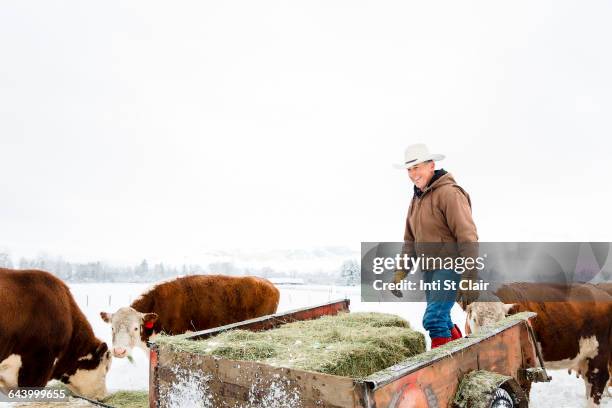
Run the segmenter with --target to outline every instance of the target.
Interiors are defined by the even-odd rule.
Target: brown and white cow
[[[111,356],[106,343],[96,338],[90,325],[74,300],[68,287],[60,280],[47,272],[35,270],[19,270],[0,269],[0,390],[6,391],[10,388],[19,387],[44,387],[50,379],[58,379],[65,383],[73,392],[90,398],[101,399],[106,395],[106,375],[111,365]]]
[[[135,300],[130,307],[122,307],[114,313],[100,312],[102,319],[112,325],[113,355],[119,358],[129,356],[134,347],[139,347],[148,352],[146,341],[161,332],[174,335],[192,331],[203,330],[262,316],[275,313],[279,302],[279,291],[272,283],[265,279],[251,276],[237,277],[218,275],[193,275],[175,279],[158,284]]]
[[[598,407],[609,378],[609,364],[612,348],[612,297],[600,289],[590,284],[575,284],[567,286],[533,283],[515,283],[502,286],[494,293],[502,302],[474,302],[466,307],[466,333],[475,332],[481,327],[492,324],[508,315],[529,310],[538,314],[532,323],[547,368],[574,371],[583,378],[586,388],[587,406]],[[537,299],[562,299],[570,293],[569,301],[540,301]]]

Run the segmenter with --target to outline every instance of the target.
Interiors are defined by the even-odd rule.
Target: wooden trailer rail
[[[343,299],[328,302],[315,307],[308,307],[291,310],[286,312],[278,313],[248,320],[211,329],[195,332],[186,337],[186,339],[195,340],[202,340],[216,335],[227,330],[238,329],[256,331],[268,330],[289,322],[315,319],[325,315],[335,315],[341,312],[349,312],[350,299]]]

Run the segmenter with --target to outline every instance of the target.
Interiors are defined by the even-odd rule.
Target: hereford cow
[[[122,358],[131,354],[132,349],[137,346],[148,352],[146,343],[149,338],[161,332],[173,335],[212,328],[253,318],[275,313],[279,302],[279,290],[266,279],[255,277],[234,277],[218,275],[194,275],[179,278],[158,284],[135,300],[130,307],[121,308],[115,313],[100,312],[103,321],[112,324],[112,335],[113,341],[112,352],[115,357]]]
[[[65,383],[72,392],[91,398],[102,399],[106,394],[106,375],[110,367],[111,357],[107,345],[95,337],[92,328],[74,300],[68,287],[60,280],[47,272],[35,270],[27,270],[19,271],[0,268],[0,390],[7,392],[9,388],[20,387],[44,387],[50,379],[58,379]]]
[[[612,347],[612,297],[600,289],[590,284],[576,284],[568,286],[532,283],[515,283],[502,286],[494,294],[503,302],[475,302],[466,307],[466,333],[477,331],[480,327],[491,324],[502,319],[507,315],[525,311],[531,311],[537,313],[533,326],[546,366],[552,369],[566,369],[570,372],[574,371],[583,378],[586,388],[587,405],[591,407],[599,406],[601,398],[609,379],[609,364]],[[568,294],[569,287],[570,301],[546,302],[537,299],[560,299]]]

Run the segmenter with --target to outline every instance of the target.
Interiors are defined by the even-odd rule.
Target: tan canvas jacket
[[[424,189],[420,197],[414,196],[411,202],[407,217],[404,238],[404,252],[410,256],[419,256],[422,252],[429,256],[478,257],[477,230],[472,217],[471,202],[468,193],[458,185],[450,173],[446,173]],[[435,248],[435,254],[431,251]]]

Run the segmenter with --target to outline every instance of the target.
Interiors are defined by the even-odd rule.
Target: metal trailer
[[[443,408],[456,406],[453,402],[461,381],[465,375],[476,370],[484,370],[506,376],[490,394],[482,397],[487,401],[484,406],[494,408],[527,407],[531,383],[535,381],[550,381],[537,348],[530,321],[536,314],[527,312],[515,318],[504,320],[484,334],[469,336],[438,349],[426,352],[404,362],[373,374],[366,378],[359,379],[273,366],[257,362],[231,360],[214,356],[172,351],[151,341],[149,402],[150,408],[163,408],[173,405],[168,399],[169,392],[185,373],[199,373],[203,375],[209,400],[203,406],[238,407],[266,406],[253,404],[254,392],[264,393],[280,383],[289,387],[294,398],[286,404],[302,407],[354,408],[411,407]],[[255,331],[268,330],[289,322],[312,319],[341,312],[349,312],[349,300],[344,299],[320,305],[267,316],[194,333],[187,337],[192,340],[205,339],[227,330],[242,329]]]

